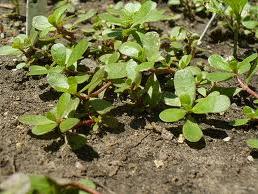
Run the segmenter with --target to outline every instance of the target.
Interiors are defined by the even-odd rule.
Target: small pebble
[[[80,170],[84,170],[85,169],[83,165],[79,162],[78,161],[75,163],[75,167]]]
[[[224,138],[223,141],[227,142],[231,140],[231,137],[227,136],[229,137]]]
[[[164,166],[164,162],[161,160],[154,160],[154,163],[157,168],[159,168],[163,166]]]
[[[177,142],[179,143],[183,143],[185,139],[183,135],[184,134],[180,134]]]
[[[4,39],[5,38],[5,34],[3,33],[1,33],[0,36],[1,39]]]
[[[247,158],[248,161],[253,162],[254,160],[254,159],[250,154]]]

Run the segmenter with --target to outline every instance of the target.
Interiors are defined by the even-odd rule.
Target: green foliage
[[[183,127],[183,134],[186,139],[191,142],[196,142],[200,140],[202,136],[202,132],[200,128],[196,122],[190,117],[190,114],[202,114],[217,113],[221,113],[227,110],[230,106],[230,100],[228,97],[217,92],[210,93],[207,97],[198,99],[196,99],[196,85],[194,77],[191,71],[187,69],[183,69],[176,72],[174,79],[175,92],[180,101],[180,109],[174,108],[167,109],[161,112],[159,116],[162,121],[167,122],[174,122],[183,119],[187,119]]]
[[[248,106],[245,106],[243,109],[243,113],[245,118],[241,119],[237,119],[231,122],[231,125],[236,126],[241,126],[246,124],[251,121],[257,121],[258,119],[258,109],[254,110],[254,109]]]
[[[247,139],[247,144],[250,148],[257,149],[258,149],[258,139],[249,139],[248,141]]]

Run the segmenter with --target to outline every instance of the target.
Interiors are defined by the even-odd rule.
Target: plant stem
[[[257,99],[258,99],[258,94],[250,88],[247,84],[242,81],[240,77],[237,77],[237,80],[242,89],[244,90]]]
[[[211,18],[207,24],[205,28],[198,41],[197,45],[200,45],[202,40],[204,37],[208,29],[215,18],[216,17],[216,13],[213,13],[212,17]]]
[[[92,93],[87,95],[87,94],[82,93],[78,94],[78,97],[82,100],[88,100],[92,97],[97,97],[99,94],[113,84],[111,83],[113,82],[109,81],[100,88],[96,91]]]
[[[171,74],[176,72],[176,69],[174,68],[169,67],[167,68],[160,69],[156,69],[154,68],[149,70],[150,72],[158,74]]]
[[[233,55],[236,60],[237,58],[238,48],[238,44],[239,34],[240,22],[238,18],[237,21],[234,26],[234,44]]]
[[[72,183],[67,183],[63,185],[62,186],[70,188],[73,188],[78,189],[85,192],[92,194],[102,194],[98,192],[78,182],[70,182]]]

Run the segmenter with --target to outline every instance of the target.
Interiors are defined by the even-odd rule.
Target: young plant
[[[237,80],[241,88],[257,99],[258,99],[258,94],[249,87],[248,84],[252,78],[256,73],[258,69],[258,62],[257,53],[255,53],[246,58],[242,61],[240,62],[234,59],[229,61],[228,61],[219,55],[214,55],[210,56],[208,60],[210,65],[214,68],[219,71],[208,73],[206,77],[209,81],[213,82],[217,82],[224,81],[234,78]],[[245,81],[242,80],[242,76],[246,73],[245,80]]]
[[[108,37],[109,36],[117,36],[127,37],[131,34],[143,27],[144,24],[146,23],[169,19],[169,17],[165,15],[163,10],[157,10],[157,5],[156,3],[149,0],[141,4],[142,3],[136,2],[132,2],[128,3],[123,6],[123,3],[121,6],[117,6],[111,9],[109,9],[107,13],[100,14],[99,17],[108,24],[112,25],[110,30],[107,30]],[[119,28],[112,29],[112,26],[116,26]]]
[[[258,148],[258,138],[251,138],[253,139],[248,139],[247,142],[247,144],[250,148],[255,149],[257,150]]]
[[[242,17],[241,16],[242,12],[248,1],[249,0],[237,0],[239,1],[231,0],[213,0],[209,1],[203,1],[207,3],[207,7],[210,11],[222,16],[227,23],[230,28],[234,34],[234,44],[233,55],[237,60],[238,54],[237,56],[239,33],[242,21]],[[224,5],[226,5],[226,8],[224,8]],[[229,13],[229,14],[226,13],[230,12]]]
[[[244,118],[240,119],[237,119],[232,122],[231,123],[232,126],[241,126],[246,124],[252,121],[258,121],[258,109],[254,110],[254,109],[248,106],[246,106],[243,108]]]
[[[197,142],[201,139],[203,135],[202,130],[196,121],[191,115],[198,114],[221,113],[225,111],[229,108],[230,104],[230,100],[228,97],[217,92],[210,93],[207,97],[198,99],[196,99],[196,86],[195,79],[191,71],[187,69],[183,69],[176,72],[174,78],[175,95],[177,96],[178,108],[170,108],[165,110],[161,112],[159,116],[162,121],[167,122],[175,122],[184,119],[185,121],[183,128],[183,134],[186,139],[191,142]]]

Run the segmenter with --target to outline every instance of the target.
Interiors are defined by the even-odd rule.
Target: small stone
[[[80,170],[84,170],[85,169],[83,165],[79,162],[78,161],[75,163],[75,167]]]
[[[170,140],[169,141],[173,139],[173,134],[167,130],[163,129],[161,135],[162,138],[166,140]]]
[[[157,168],[163,167],[164,166],[164,162],[161,160],[154,160],[154,163]]]
[[[227,142],[231,140],[231,137],[227,136],[229,137],[224,138],[223,141]]]
[[[14,24],[15,27],[19,27],[20,26],[20,22],[18,21],[17,20]]]
[[[4,113],[3,112],[3,116],[7,116],[8,115],[8,111]]]
[[[184,134],[180,134],[178,139],[178,143],[183,143],[185,139],[183,135]]]
[[[4,39],[5,38],[5,34],[3,33],[1,33],[0,36],[1,39]]]
[[[250,154],[247,158],[248,161],[253,162],[254,162],[254,159]]]

